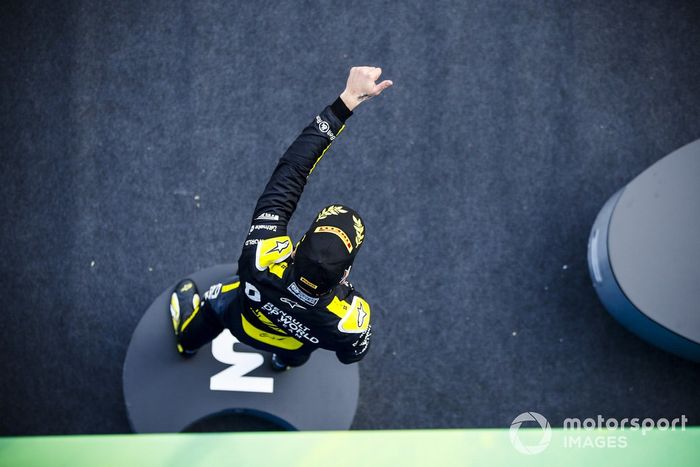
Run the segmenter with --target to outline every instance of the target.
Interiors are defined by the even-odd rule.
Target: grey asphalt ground
[[[559,427],[566,417],[687,417],[692,424],[700,424],[700,366],[662,352],[631,335],[606,313],[593,291],[586,264],[587,237],[598,210],[611,195],[656,160],[700,137],[700,3],[688,1],[456,1],[256,2],[139,0],[114,2],[12,1],[0,5],[0,199],[2,260],[1,277],[0,435],[129,432],[121,385],[122,365],[131,334],[145,309],[166,287],[196,269],[236,260],[255,202],[280,155],[306,123],[339,94],[351,65],[378,65],[395,86],[360,107],[311,178],[290,229],[296,240],[319,208],[331,202],[345,203],[361,212],[367,224],[366,242],[351,278],[373,306],[374,347],[361,365],[361,399],[353,429],[478,427],[506,427],[522,411],[538,411]]]

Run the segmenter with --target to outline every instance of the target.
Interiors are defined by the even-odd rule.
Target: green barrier
[[[207,466],[230,465],[235,466],[388,466],[551,465],[636,465],[700,466],[700,426],[675,431],[585,430],[553,429],[547,446],[539,444],[544,439],[542,429],[520,429],[517,433],[519,447],[543,446],[542,453],[527,455],[516,450],[508,429],[367,431],[239,433],[137,435],[108,435],[0,438],[0,466]]]

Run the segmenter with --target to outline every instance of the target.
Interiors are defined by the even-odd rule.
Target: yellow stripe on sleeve
[[[234,290],[238,288],[240,284],[240,281],[238,281],[233,283],[224,285],[222,287],[222,293],[226,293],[232,290]]]
[[[328,144],[314,164],[311,169],[308,176],[307,177],[311,175],[311,174],[314,170],[332,144],[332,142]],[[336,135],[336,139],[344,129],[346,125],[343,125],[339,130]]]

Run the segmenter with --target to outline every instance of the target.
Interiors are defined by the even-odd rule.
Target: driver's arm
[[[247,248],[254,249],[259,239],[285,236],[288,223],[296,207],[308,178],[331,144],[344,128],[346,120],[352,115],[352,111],[362,102],[379,94],[394,83],[387,80],[377,84],[381,72],[381,68],[369,67],[353,67],[350,71],[346,87],[339,97],[312,120],[290,146],[282,156],[257,203],[252,217],[251,228],[244,244],[244,253]]]

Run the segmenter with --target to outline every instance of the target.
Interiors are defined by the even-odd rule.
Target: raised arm
[[[276,225],[286,226],[296,208],[299,199],[305,186],[307,178],[338,135],[343,130],[345,121],[353,114],[339,97],[334,103],[327,107],[314,118],[304,129],[282,156],[257,203],[253,215],[253,225],[261,220],[267,221],[274,220]]]
[[[344,128],[346,120],[352,115],[352,111],[362,102],[379,94],[394,83],[388,80],[375,84],[382,72],[380,68],[370,67],[353,67],[350,71],[345,90],[341,94],[339,98],[315,117],[290,146],[280,160],[256,205],[253,216],[253,222],[274,220],[276,225],[285,227],[295,210],[307,179],[332,143]]]
[[[255,207],[249,231],[244,243],[239,261],[239,272],[254,264],[257,269],[263,270],[270,261],[285,258],[292,253],[291,239],[287,236],[287,225],[296,208],[307,179],[337,136],[343,130],[345,122],[360,103],[379,94],[385,89],[392,85],[391,80],[376,84],[382,69],[370,67],[356,67],[351,69],[345,89],[338,98],[311,121],[285,152],[278,163]],[[265,251],[257,246],[265,244]]]

